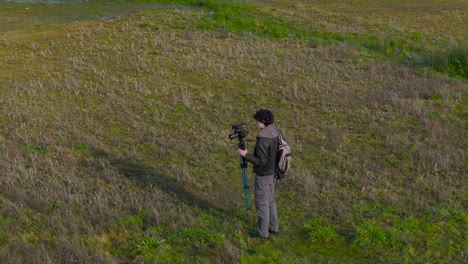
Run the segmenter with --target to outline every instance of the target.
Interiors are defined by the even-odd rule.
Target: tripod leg
[[[246,209],[249,210],[250,210],[250,199],[249,184],[247,174],[245,170],[247,170],[244,168],[243,178],[244,186],[244,192],[246,203]]]
[[[242,156],[240,160],[241,164],[242,170],[243,186],[245,199],[246,207],[246,209],[249,210],[251,209],[250,202],[249,182],[248,179],[246,162],[244,158]]]

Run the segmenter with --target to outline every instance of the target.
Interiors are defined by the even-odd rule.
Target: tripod
[[[251,208],[250,204],[250,201],[249,184],[247,172],[247,166],[248,164],[244,157],[240,156],[240,166],[242,170],[242,175],[244,194],[245,198],[246,208],[249,212]],[[239,140],[240,141],[238,145],[240,149],[245,150],[245,143],[240,137]]]

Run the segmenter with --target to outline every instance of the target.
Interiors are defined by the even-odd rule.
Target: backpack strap
[[[279,139],[280,141],[285,139],[284,138],[282,131],[280,129],[276,128],[277,132],[278,130],[279,135]]]

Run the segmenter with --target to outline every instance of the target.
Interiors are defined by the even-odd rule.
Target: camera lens
[[[231,133],[233,134],[229,134],[229,137],[231,140],[238,137],[238,133]]]

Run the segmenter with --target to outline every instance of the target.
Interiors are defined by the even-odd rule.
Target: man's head
[[[274,116],[272,112],[270,110],[266,109],[260,109],[253,116],[256,121],[265,125],[265,127],[269,125],[274,123]]]

